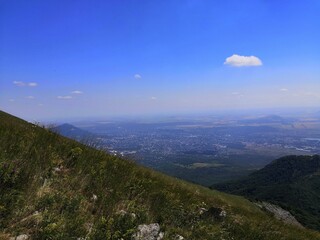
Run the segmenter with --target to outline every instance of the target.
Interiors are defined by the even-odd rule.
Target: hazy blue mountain
[[[60,134],[66,137],[71,138],[77,140],[85,140],[93,137],[95,135],[85,130],[79,128],[67,123],[61,125],[60,125],[59,125],[55,127],[51,128],[51,130]]]

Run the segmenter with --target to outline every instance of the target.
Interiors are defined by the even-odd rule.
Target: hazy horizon
[[[285,118],[318,118],[320,113],[320,108],[318,107],[299,108],[295,107],[289,108],[264,108],[256,109],[258,108],[235,109],[219,109],[207,111],[180,111],[168,112],[146,113],[142,114],[137,113],[129,114],[107,114],[84,116],[74,116],[70,117],[62,116],[46,117],[27,118],[17,115],[15,116],[20,117],[30,122],[36,122],[48,124],[57,124],[83,122],[97,122],[101,121],[120,122],[152,122],[181,121],[191,120],[192,121],[197,120],[204,121],[209,118],[218,118],[216,119],[230,118],[239,120],[245,118],[258,118],[272,116],[277,116]]]

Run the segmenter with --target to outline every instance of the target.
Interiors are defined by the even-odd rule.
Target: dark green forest
[[[257,171],[238,181],[216,184],[212,186],[212,188],[230,193],[244,196],[252,200],[266,201],[281,206],[295,216],[298,221],[309,228],[320,230],[320,155],[315,155],[313,156],[287,156],[274,161],[262,169]]]

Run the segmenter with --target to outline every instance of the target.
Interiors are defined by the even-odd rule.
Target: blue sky
[[[198,111],[213,111],[219,109],[236,109],[282,107],[320,107],[320,0],[297,1],[255,0],[234,1],[224,0],[160,0],[110,1],[58,0],[38,1],[0,0],[0,109],[27,119],[100,116],[123,114],[131,115],[165,113],[176,113]]]

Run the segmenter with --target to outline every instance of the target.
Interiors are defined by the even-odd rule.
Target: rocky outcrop
[[[255,204],[264,209],[274,214],[275,217],[280,220],[288,224],[294,225],[299,227],[303,228],[303,227],[296,219],[291,213],[283,209],[279,206],[266,202],[260,202]]]

